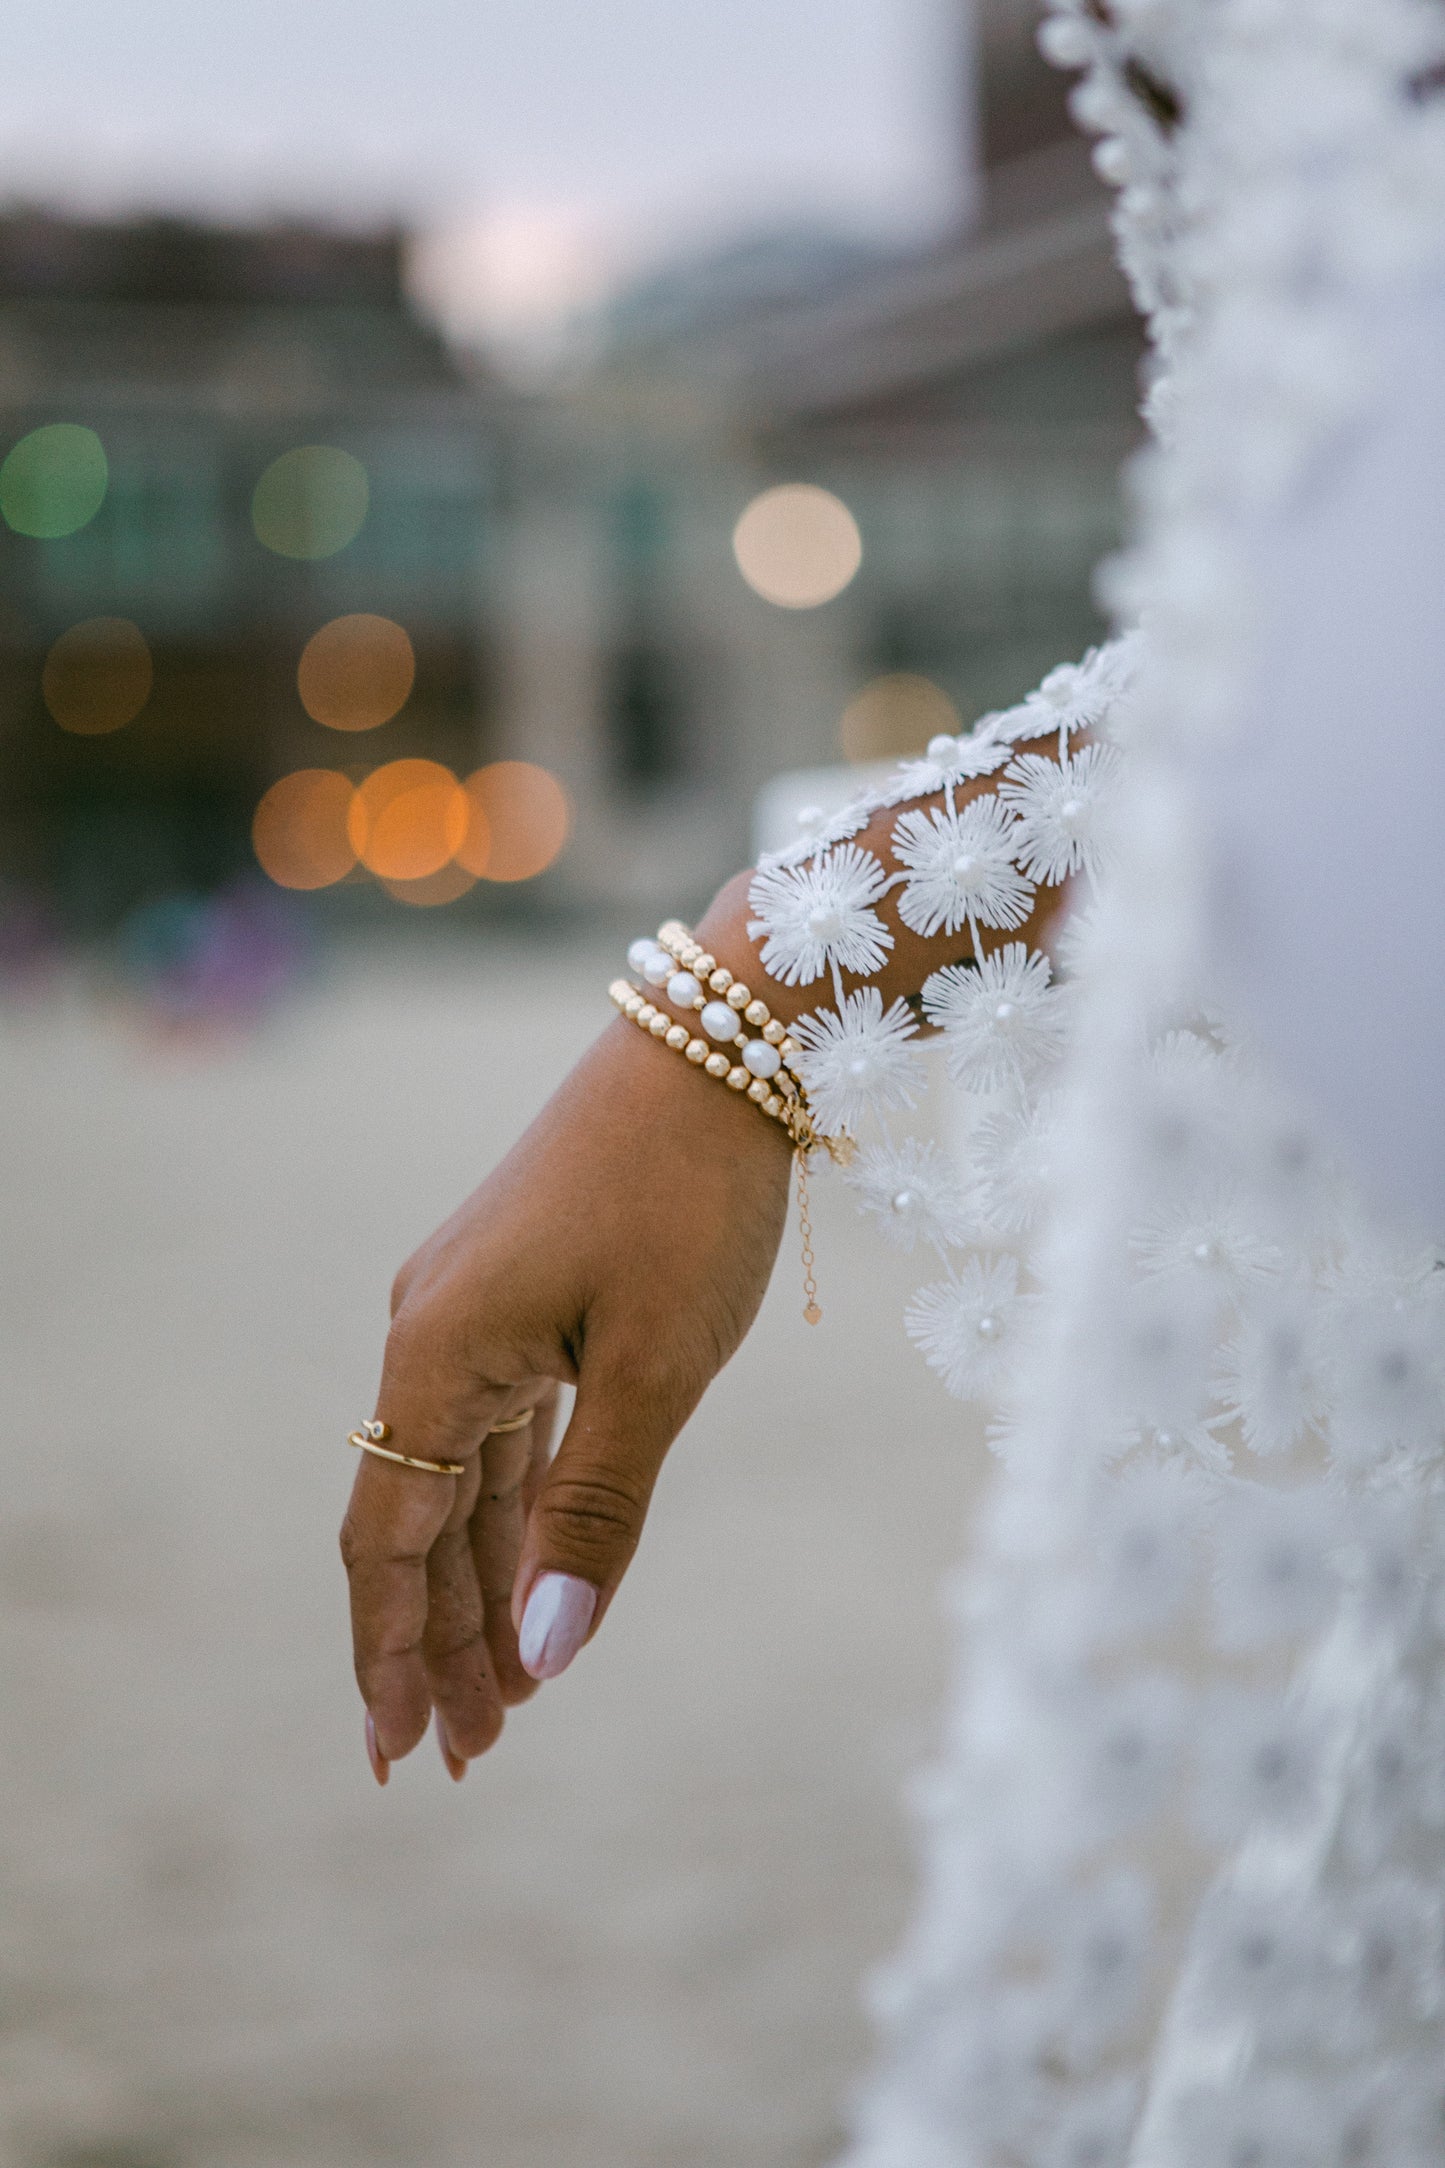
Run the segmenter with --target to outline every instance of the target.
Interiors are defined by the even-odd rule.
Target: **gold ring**
[[[526,1429],[533,1421],[536,1411],[535,1406],[520,1414],[491,1425],[488,1436],[508,1435]]]
[[[455,1477],[466,1473],[465,1463],[434,1461],[410,1456],[388,1448],[383,1441],[392,1436],[390,1426],[381,1421],[369,1421],[348,1435],[348,1443],[352,1446],[393,1463],[433,1473]]]

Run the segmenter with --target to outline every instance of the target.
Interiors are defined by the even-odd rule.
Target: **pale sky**
[[[495,213],[587,223],[630,236],[708,231],[815,212],[895,227],[938,217],[955,182],[955,54],[963,0],[224,0],[9,0],[0,52],[0,193],[117,209],[157,203],[244,212],[296,208],[367,215],[398,210],[442,226]]]

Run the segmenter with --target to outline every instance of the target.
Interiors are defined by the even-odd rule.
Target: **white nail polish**
[[[596,1608],[597,1590],[590,1584],[567,1574],[549,1572],[541,1574],[533,1584],[525,1607],[519,1635],[519,1652],[523,1668],[535,1679],[551,1679],[566,1669],[584,1642]]]

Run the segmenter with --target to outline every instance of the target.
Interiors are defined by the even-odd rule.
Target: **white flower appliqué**
[[[761,958],[765,971],[778,982],[789,986],[813,983],[832,965],[851,974],[868,976],[880,969],[894,940],[873,907],[887,886],[883,868],[873,855],[846,843],[805,866],[772,866],[756,873],[749,892],[750,907],[759,915],[748,923],[749,938],[763,940]]]
[[[953,932],[973,921],[994,928],[1016,928],[1028,915],[1035,889],[1015,865],[1015,822],[993,795],[975,800],[954,813],[944,809],[906,812],[898,821],[892,839],[896,858],[909,875],[900,895],[900,914],[909,928],[926,937],[942,931]]]
[[[906,1137],[900,1144],[872,1145],[862,1151],[845,1179],[858,1195],[862,1209],[874,1216],[891,1242],[910,1253],[920,1239],[939,1247],[962,1239],[965,1217],[962,1189],[952,1159],[932,1141]]]
[[[1095,877],[1100,867],[1103,817],[1118,774],[1119,760],[1115,747],[1093,743],[1061,762],[1036,754],[1019,755],[1010,765],[999,787],[999,801],[1018,820],[1013,844],[1021,869],[1035,881],[1052,886],[1081,870]]]
[[[987,1397],[1014,1355],[1017,1332],[1028,1300],[1018,1289],[1018,1265],[1012,1257],[970,1256],[954,1278],[920,1289],[906,1313],[906,1329],[951,1393],[961,1399]]]
[[[986,956],[977,966],[948,966],[928,978],[922,991],[926,1017],[945,1032],[950,1072],[956,1081],[973,1089],[991,1089],[1007,1082],[1025,1083],[1060,1052],[1063,1044],[1062,996],[1051,986],[1048,960],[1015,941]]]
[[[800,1017],[791,1028],[802,1052],[796,1064],[818,1126],[825,1134],[856,1133],[867,1115],[914,1106],[917,1081],[917,1055],[907,1043],[918,1027],[906,1001],[896,1000],[885,1013],[878,989],[868,986],[844,998],[840,1011],[824,1010]]]
[[[903,763],[879,795],[881,803],[890,804],[933,795],[951,785],[992,773],[1012,756],[1012,744],[996,732],[997,717],[985,715],[971,731],[958,736],[942,734],[930,741],[923,757]]]

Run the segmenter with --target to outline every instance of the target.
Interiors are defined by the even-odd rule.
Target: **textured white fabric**
[[[977,1553],[953,1588],[959,1654],[938,1763],[920,1790],[924,1882],[911,1935],[877,1991],[885,2048],[858,2102],[848,2168],[1409,2168],[1445,2161],[1445,1269],[1431,1244],[1380,1220],[1268,1057],[1269,1045],[1357,1142],[1368,1122],[1368,1061],[1406,1071],[1383,1091],[1403,1148],[1365,1153],[1384,1178],[1434,1165],[1418,1065],[1433,1063],[1440,979],[1418,971],[1415,914],[1434,893],[1440,710],[1425,697],[1438,624],[1422,631],[1419,568],[1384,569],[1359,516],[1390,490],[1394,446],[1438,460],[1439,424],[1416,364],[1445,263],[1445,16],[1431,0],[1095,0],[1055,12],[1046,49],[1085,71],[1073,99],[1121,190],[1120,253],[1150,320],[1160,366],[1148,402],[1157,441],[1132,478],[1138,539],[1103,575],[1120,620],[1141,626],[956,743],[945,741],[759,875],[757,934],[834,995],[809,1034],[820,1047],[855,1031],[881,1086],[835,1059],[836,1115],[871,1138],[853,1174],[865,1209],[940,1259],[908,1328],[949,1389],[991,1405],[1002,1466]],[[924,989],[958,1082],[983,1100],[969,1163],[951,1170],[898,1129],[916,1051],[845,983],[880,896],[896,888],[906,923],[967,926],[983,968],[945,968]],[[1073,868],[1092,898],[1072,936],[1064,983],[1018,941],[1011,874],[1027,885]],[[921,799],[871,881],[852,842],[877,808]],[[956,835],[955,782],[995,775],[994,817]],[[1438,548],[1440,493],[1425,477],[1410,535]],[[1014,752],[1051,727],[1058,761]],[[808,951],[791,882],[806,883]]]

